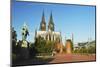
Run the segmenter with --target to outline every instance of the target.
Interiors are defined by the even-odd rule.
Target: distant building
[[[69,38],[67,41],[66,39],[66,51],[68,54],[72,53],[72,49],[73,45],[72,47],[72,42]]]
[[[74,49],[72,50],[76,50],[80,48],[79,47],[78,44],[74,44]]]
[[[77,44],[76,45],[74,48],[74,50],[79,49],[81,49],[83,47],[87,48],[91,46],[95,47],[96,43],[95,45],[95,40],[94,40],[90,42],[89,41],[85,42],[81,42]]]
[[[61,41],[61,32],[56,32],[55,30],[55,26],[53,20],[52,13],[51,13],[49,21],[47,28],[46,30],[46,24],[45,20],[44,11],[42,15],[42,20],[41,21],[39,30],[35,30],[35,36],[36,38],[41,37],[45,40],[54,41],[62,42]]]

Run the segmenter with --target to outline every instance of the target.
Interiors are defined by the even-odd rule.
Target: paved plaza
[[[57,55],[50,57],[46,58],[48,57],[42,58],[37,58],[25,60],[21,60],[17,62],[16,62],[13,64],[18,66],[21,65],[23,66],[24,65],[38,65],[47,64],[51,64],[64,63],[78,62],[82,62],[86,61],[84,62],[95,61],[96,59],[96,58],[95,54],[90,55],[88,54],[89,55],[85,54],[57,54]]]
[[[56,58],[49,63],[60,63],[65,62],[63,63],[68,62],[74,62],[87,61],[95,61],[96,60],[96,56],[94,55],[88,55],[76,54],[59,54],[53,57]]]

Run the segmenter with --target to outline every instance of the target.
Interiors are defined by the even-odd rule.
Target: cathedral
[[[39,30],[36,30],[35,32],[35,36],[36,38],[41,37],[45,40],[54,41],[55,42],[56,41],[60,43],[62,39],[61,34],[61,32],[56,32],[55,29],[55,25],[53,21],[52,11],[49,19],[48,26],[45,20],[45,17],[44,12],[43,12],[40,24]]]

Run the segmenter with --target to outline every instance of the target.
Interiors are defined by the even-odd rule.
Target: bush
[[[53,49],[54,42],[45,40],[43,38],[39,37],[40,38],[36,38],[36,40],[34,44],[35,50],[36,48],[37,53],[52,53]]]

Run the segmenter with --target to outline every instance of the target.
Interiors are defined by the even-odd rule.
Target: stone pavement
[[[48,56],[44,58],[43,58],[40,56],[36,58],[32,58],[27,60],[19,60],[12,65],[16,66],[20,66],[21,64],[21,66],[25,65],[23,66],[28,65],[37,65],[50,64],[54,64],[58,63],[56,64],[61,63],[67,63],[71,62],[69,63],[76,62],[82,62],[93,61],[97,60],[96,59],[95,53],[94,55],[88,55],[84,54],[86,55],[78,54],[58,54],[56,55],[51,57],[50,55],[50,57]]]
[[[53,60],[48,63],[61,63],[65,62],[63,63],[70,62],[76,62],[89,61],[95,61],[96,60],[96,56],[94,55],[87,55],[75,54],[59,54],[55,56],[54,55],[54,60]]]

